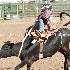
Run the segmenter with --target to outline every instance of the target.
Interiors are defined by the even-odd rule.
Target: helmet
[[[52,9],[52,5],[47,3],[44,3],[42,8],[42,12],[43,12],[47,9],[51,10]]]
[[[52,5],[49,1],[45,1],[43,4],[43,6],[46,6],[46,8],[51,9],[52,9]]]
[[[45,4],[46,8],[51,9],[52,9],[52,5],[48,4]]]

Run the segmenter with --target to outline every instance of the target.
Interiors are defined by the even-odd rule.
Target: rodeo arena
[[[70,70],[70,36],[70,0],[0,0],[0,70]]]

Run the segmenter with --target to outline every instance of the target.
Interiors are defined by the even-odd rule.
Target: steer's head
[[[1,49],[0,52],[0,58],[4,58],[12,56],[11,51],[11,50],[13,47],[14,43],[10,43],[10,41],[6,41],[8,42],[4,42],[4,44]]]

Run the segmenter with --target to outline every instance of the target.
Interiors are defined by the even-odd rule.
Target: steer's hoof
[[[15,69],[13,70],[19,70],[19,67],[15,67]]]

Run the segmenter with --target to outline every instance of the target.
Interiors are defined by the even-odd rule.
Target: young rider
[[[38,15],[38,19],[37,19],[39,30],[37,30],[34,32],[32,32],[32,35],[37,37],[40,33],[40,35],[38,41],[40,44],[40,51],[39,58],[43,58],[43,44],[44,40],[41,38],[49,38],[47,37],[51,36],[52,33],[57,32],[59,28],[65,28],[59,24],[56,28],[57,28],[57,29],[51,32],[50,31],[50,26],[51,24],[50,23],[52,19],[54,16],[52,14],[52,6],[49,4],[44,4],[42,8],[42,10],[40,14]],[[48,29],[45,33],[44,29],[44,25],[47,25]],[[36,32],[39,33],[37,36]]]
[[[52,10],[51,12],[52,6],[49,4],[44,4],[42,8],[42,10],[40,14],[39,13],[38,17],[37,21],[38,19],[38,23],[39,27],[38,25],[39,29],[38,31],[37,29],[38,34],[39,32],[41,36],[38,41],[39,41],[40,45],[40,51],[39,58],[43,58],[43,53],[42,55],[43,51],[42,53],[43,47],[43,40],[41,39],[43,35],[45,38],[44,26],[47,25],[48,29],[49,32],[50,28],[50,19],[49,19],[52,15]],[[32,32],[33,37],[34,36],[37,36],[35,32]]]

